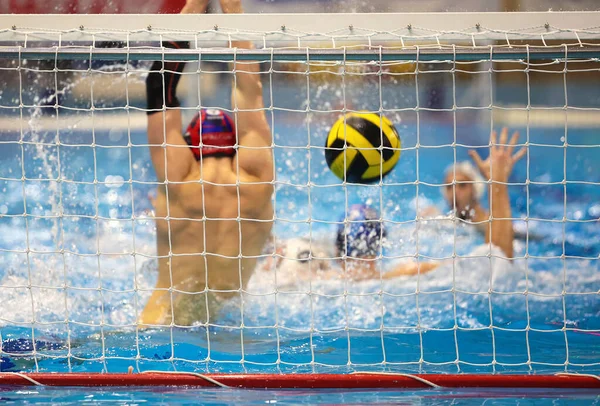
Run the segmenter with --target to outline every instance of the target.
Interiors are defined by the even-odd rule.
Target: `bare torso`
[[[155,204],[159,265],[157,282],[139,320],[139,325],[156,327],[210,322],[218,319],[220,302],[231,297],[241,298],[246,283],[252,274],[258,257],[270,233],[273,221],[272,197],[274,176],[273,155],[273,139],[264,104],[260,62],[252,61],[236,64],[231,71],[235,78],[232,88],[231,107],[233,116],[223,128],[204,131],[202,124],[188,127],[189,139],[184,139],[181,109],[176,94],[178,79],[185,65],[180,62],[154,61],[146,81],[146,92],[148,99],[148,144],[157,179],[160,184]],[[203,14],[209,2],[203,0],[188,0],[181,14]],[[242,13],[240,0],[232,0],[221,6],[224,13]],[[236,149],[232,157],[207,157],[213,147],[226,148],[221,151],[227,155],[229,149]],[[253,49],[251,41],[233,41],[228,44],[234,48]],[[199,163],[189,145],[207,153]],[[179,48],[187,44],[162,41],[164,47]],[[220,115],[217,109],[211,116]],[[221,123],[227,122],[224,113]],[[213,134],[205,140],[204,135]],[[236,136],[232,141],[231,132]]]
[[[157,249],[159,260],[159,278],[156,289],[150,299],[155,305],[148,306],[142,317],[144,323],[185,325],[208,321],[206,312],[208,307],[208,317],[214,317],[219,308],[219,302],[242,289],[252,274],[272,227],[273,211],[271,200],[272,186],[271,182],[259,183],[257,179],[232,171],[232,162],[235,158],[204,158],[202,164],[202,174],[200,163],[194,166],[182,184],[171,184],[159,187],[156,203]],[[172,286],[174,293],[167,291]],[[175,310],[173,320],[171,308]],[[240,186],[235,185],[239,178]]]

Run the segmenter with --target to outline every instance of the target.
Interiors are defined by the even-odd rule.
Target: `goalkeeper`
[[[148,135],[152,162],[160,184],[155,202],[158,262],[158,279],[154,290],[141,315],[141,325],[189,325],[196,322],[204,323],[217,315],[220,303],[239,293],[254,271],[256,260],[269,236],[273,220],[272,197],[274,172],[271,146],[272,136],[264,111],[263,94],[259,66],[256,62],[237,64],[232,92],[232,108],[235,112],[235,119],[220,110],[201,110],[194,118],[184,134],[182,131],[182,117],[176,93],[177,85],[185,63],[155,61],[146,81],[148,106]],[[188,0],[181,13],[197,14],[206,12],[208,0]],[[242,13],[240,0],[220,0],[223,13]],[[189,43],[163,43],[164,47],[189,48]],[[251,48],[251,43],[234,41],[230,46],[240,48]]]

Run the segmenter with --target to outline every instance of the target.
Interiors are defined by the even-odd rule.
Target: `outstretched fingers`
[[[512,136],[508,148],[507,146],[507,150],[508,154],[512,156],[514,149],[514,147],[517,143],[520,135],[518,131],[515,131]]]
[[[497,143],[497,133],[494,129],[490,134],[490,148],[495,148],[495,147]]]
[[[526,155],[527,151],[527,147],[523,147],[512,157],[513,163],[514,163],[518,161],[524,157]]]
[[[508,128],[506,127],[504,127],[501,132],[500,138],[500,142],[501,146],[505,146],[507,144],[508,140]]]
[[[468,153],[469,155],[473,160],[476,164],[480,171],[480,172],[485,173],[485,164],[481,157],[480,156],[477,151],[473,150],[469,150]]]

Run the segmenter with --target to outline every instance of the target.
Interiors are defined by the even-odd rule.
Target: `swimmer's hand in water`
[[[412,276],[420,274],[424,274],[434,270],[440,266],[440,263],[432,261],[433,262],[421,262],[412,261],[397,265],[393,270],[391,270],[382,274],[382,279],[390,279],[395,278],[401,276]]]
[[[492,180],[505,183],[507,182],[515,164],[527,153],[527,148],[523,147],[517,152],[513,154],[515,146],[519,138],[519,132],[514,132],[508,144],[508,130],[505,126],[502,130],[500,137],[500,144],[497,143],[497,133],[493,130],[490,136],[490,155],[486,160],[482,160],[478,152],[470,149],[469,154],[477,166],[483,177],[487,180]]]
[[[419,211],[419,217],[427,219],[427,218],[431,218],[443,215],[443,214],[437,207],[433,206],[429,206]]]

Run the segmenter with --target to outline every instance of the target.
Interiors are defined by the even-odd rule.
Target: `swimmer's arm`
[[[442,215],[442,213],[437,207],[433,206],[428,206],[423,209],[419,211],[419,217],[424,218],[429,218],[436,217]]]
[[[148,108],[153,111],[148,111],[148,139],[150,146],[151,157],[157,177],[160,182],[167,180],[176,182],[181,181],[188,175],[195,160],[182,135],[182,119],[176,94],[177,84],[180,74],[167,72],[163,74],[155,72],[163,67],[161,62],[157,62],[153,65],[146,81]],[[205,13],[209,0],[188,0],[182,10],[180,14]],[[169,71],[183,72],[183,63],[171,62],[165,62],[163,70]],[[164,43],[166,47],[177,48],[188,45],[180,43]],[[155,111],[163,108],[163,102],[168,108],[164,111]]]
[[[160,182],[167,180],[176,182],[181,181],[185,178],[190,171],[194,159],[193,155],[183,137],[181,133],[181,126],[182,124],[181,113],[179,109],[175,109],[148,115],[148,139],[150,146],[151,157],[157,177]]]
[[[401,264],[392,270],[383,273],[377,266],[371,267],[365,265],[352,268],[346,266],[345,273],[347,278],[355,281],[383,279],[385,280],[403,276],[413,276],[419,274],[425,274],[437,268],[440,264],[437,262],[413,262],[415,261]]]
[[[513,242],[514,240],[514,231],[511,216],[512,218],[508,189],[507,185],[494,183],[490,186],[490,203],[492,220],[486,230],[486,243],[491,243],[502,249],[504,253],[508,258],[512,258],[514,254]]]
[[[518,132],[513,133],[509,143],[507,128],[503,128],[500,137],[501,142],[497,143],[497,134],[493,130],[490,136],[490,155],[484,162],[475,150],[468,152],[477,165],[484,178],[492,180],[489,195],[492,220],[486,230],[486,242],[498,246],[508,258],[512,258],[514,254],[513,242],[514,238],[514,231],[512,221],[512,215],[507,183],[515,163],[523,157],[527,151],[525,146],[513,155],[514,148],[519,138]]]
[[[263,89],[260,71],[260,63],[252,61],[250,62],[244,62],[237,61],[233,67],[235,73],[232,92],[232,107],[238,109],[238,133],[241,138],[249,132],[255,132],[271,145],[271,133],[266,118],[264,110]],[[243,13],[243,9],[241,4],[241,0],[221,0],[221,6],[224,13],[229,14],[236,14]],[[253,49],[254,47],[251,41],[232,41],[231,47],[242,49]],[[248,110],[260,110],[258,111],[246,111]]]
[[[232,67],[234,71],[234,77],[232,93],[232,107],[235,112],[239,147],[237,157],[239,159],[233,161],[234,169],[237,173],[238,167],[250,176],[256,177],[259,181],[268,182],[273,180],[272,135],[266,116],[264,105],[260,66],[259,62],[238,61]],[[240,0],[219,0],[224,13],[229,14],[244,13]],[[231,47],[241,49],[253,49],[252,41],[232,41]]]
[[[231,102],[233,110],[237,110],[237,120],[238,140],[239,144],[249,146],[271,146],[272,142],[272,138],[271,131],[266,116],[264,107],[263,92],[260,70],[260,64],[255,62],[248,63],[244,62],[237,62],[234,67],[235,71]],[[253,49],[252,43],[243,41],[237,42],[233,41],[231,46],[246,49]]]
[[[437,262],[419,262],[411,261],[413,262],[404,263],[399,265],[392,270],[381,274],[382,279],[390,279],[395,278],[401,276],[412,276],[420,274],[424,274],[429,272],[439,267],[440,264]]]

